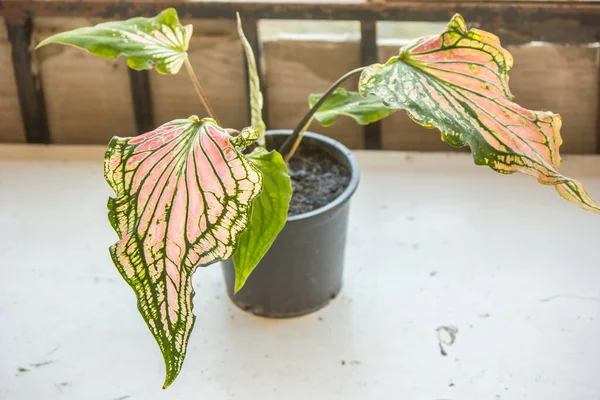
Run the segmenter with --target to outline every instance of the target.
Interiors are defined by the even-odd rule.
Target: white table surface
[[[270,320],[249,315],[233,306],[226,296],[219,266],[198,270],[194,279],[196,326],[189,343],[187,359],[179,377],[169,390],[161,391],[164,370],[161,354],[136,309],[134,296],[111,263],[107,248],[117,238],[107,222],[105,203],[111,193],[102,176],[103,147],[86,147],[1,145],[0,154],[0,400],[251,399],[390,399],[395,400],[496,399],[600,399],[600,217],[563,201],[555,191],[523,175],[503,176],[473,165],[469,154],[409,154],[397,152],[356,152],[362,171],[361,185],[352,201],[345,282],[341,295],[322,311],[296,319]],[[593,196],[600,200],[600,156],[565,157],[564,171],[580,178]],[[459,328],[456,340],[442,357],[435,328],[449,324]]]

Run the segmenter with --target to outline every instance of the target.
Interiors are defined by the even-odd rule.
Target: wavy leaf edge
[[[229,134],[211,119],[200,120],[194,116],[188,119],[174,120],[146,134],[129,138],[112,138],[105,157],[105,179],[116,194],[108,200],[109,220],[120,238],[110,249],[111,258],[122,276],[135,292],[139,311],[160,348],[165,362],[166,374],[163,388],[168,387],[179,374],[185,357],[188,339],[195,322],[192,299],[194,295],[191,277],[199,265],[205,266],[231,257],[242,233],[249,222],[252,202],[262,191],[262,174],[240,152],[242,145],[232,143]]]
[[[600,208],[587,193],[580,182],[562,175],[557,171],[560,164],[559,146],[563,143],[560,134],[561,120],[559,115],[550,112],[528,110],[511,101],[513,97],[508,86],[508,75],[513,63],[512,55],[500,45],[499,38],[495,35],[479,29],[468,29],[465,20],[457,13],[441,35],[432,35],[419,38],[400,49],[399,55],[391,58],[384,64],[373,64],[364,70],[359,79],[359,92],[362,96],[377,95],[389,108],[404,109],[415,122],[427,128],[438,128],[442,133],[442,140],[453,146],[469,145],[476,165],[487,165],[497,172],[508,174],[520,172],[533,176],[542,184],[553,185],[562,197],[586,210],[600,213]],[[497,112],[489,112],[490,102]]]
[[[111,59],[125,57],[128,67],[137,70],[155,69],[162,74],[177,74],[188,56],[187,52],[194,27],[190,24],[183,26],[180,22],[175,8],[167,8],[153,18],[136,17],[121,21],[112,21],[100,23],[93,26],[79,28],[55,34],[43,40],[37,45],[36,49],[51,44],[62,44],[81,49],[100,57]]]

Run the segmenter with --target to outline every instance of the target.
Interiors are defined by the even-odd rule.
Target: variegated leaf
[[[192,25],[182,26],[178,18],[176,10],[171,8],[165,10],[153,18],[133,18],[128,20],[102,23],[92,27],[80,28],[50,36],[41,42],[38,47],[53,43],[70,45],[84,49],[93,54],[106,58],[126,57],[128,66],[138,70],[155,68],[159,73],[168,74],[177,74],[187,57],[187,52],[193,29]]]
[[[429,128],[438,128],[442,133],[442,139],[453,146],[470,145],[476,164],[489,166],[500,173],[522,172],[535,177],[542,184],[553,185],[564,198],[594,212],[600,212],[600,208],[588,195],[580,182],[561,175],[558,171],[560,163],[559,147],[562,142],[560,134],[561,120],[559,116],[550,112],[528,110],[511,101],[512,97],[508,85],[508,74],[513,64],[513,59],[509,52],[501,47],[498,38],[493,34],[477,29],[467,30],[466,23],[460,15],[455,15],[443,34],[420,38],[400,49],[400,56],[393,57],[385,64],[374,64],[362,72],[359,83],[359,91],[362,96],[374,94],[380,97],[385,105],[392,108],[405,109],[410,117],[418,123]]]
[[[259,135],[258,144],[264,147],[265,143],[264,134],[266,127],[262,117],[263,101],[263,96],[260,88],[260,84],[255,57],[251,46],[244,34],[241,19],[239,13],[236,13],[238,34],[242,43],[246,57],[249,79],[249,87],[251,115],[251,124],[254,129],[258,131]]]
[[[361,125],[367,125],[378,121],[397,111],[384,105],[379,97],[373,95],[365,97],[360,96],[358,92],[349,92],[341,88],[339,88],[326,99],[314,116],[323,126],[329,126],[334,123],[338,115],[348,116]],[[309,97],[309,107],[312,108],[324,94],[311,94]]]
[[[238,148],[242,150],[254,143],[258,139],[260,135],[258,131],[252,127],[247,127],[242,129],[242,130],[238,135],[231,138],[231,143]]]
[[[166,365],[165,387],[171,384],[180,371],[185,355],[187,343],[195,318],[192,312],[193,291],[191,277],[197,266],[204,266],[230,257],[235,249],[239,235],[248,225],[251,203],[262,189],[262,177],[259,170],[245,158],[232,142],[229,134],[210,119],[198,120],[195,116],[188,119],[172,121],[151,132],[132,138],[112,138],[105,156],[105,178],[116,194],[108,202],[109,220],[121,239],[110,248],[112,259],[123,277],[133,289],[138,301],[138,308],[161,349]]]
[[[259,146],[255,151],[248,155],[248,159],[260,170],[263,177],[263,189],[260,195],[254,200],[251,221],[246,229],[239,238],[239,245],[233,256],[236,276],[234,292],[241,289],[252,272],[269,249],[286,222],[289,204],[292,193],[291,179],[288,173],[288,169],[280,153],[274,150],[270,152]]]

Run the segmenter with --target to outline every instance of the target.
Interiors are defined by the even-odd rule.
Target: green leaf
[[[374,64],[362,72],[359,82],[359,91],[362,96],[375,95],[381,98],[386,106],[405,110],[414,121],[428,128],[438,128],[442,133],[442,140],[454,146],[468,145],[472,151],[475,163],[479,165],[487,165],[498,172],[506,174],[521,172],[535,177],[542,184],[553,185],[564,198],[588,210],[600,213],[600,208],[585,191],[581,183],[559,173],[560,160],[559,147],[562,142],[560,134],[561,121],[560,116],[551,112],[528,110],[511,101],[513,97],[508,86],[508,75],[514,61],[509,52],[501,47],[498,37],[490,33],[476,29],[467,30],[465,21],[457,13],[450,22],[446,31],[440,35],[423,37],[400,49],[399,56],[393,57],[385,64]]]
[[[263,148],[258,148],[247,158],[256,168],[260,170],[263,177],[263,189],[260,195],[254,200],[251,221],[238,240],[239,245],[233,256],[236,275],[235,286],[235,292],[240,290],[253,270],[268,250],[279,233],[286,223],[289,204],[292,192],[291,182],[286,165],[281,155],[275,151],[269,152]]]
[[[42,41],[37,47],[53,43],[70,45],[84,49],[93,54],[106,58],[116,58],[122,55],[126,57],[128,66],[137,70],[156,68],[159,73],[168,74],[176,74],[186,59],[190,39],[192,35],[192,25],[181,26],[176,10],[171,8],[165,10],[153,18],[134,18],[124,21],[108,22],[99,24],[93,27],[86,27],[56,34]]]
[[[263,96],[260,88],[260,84],[255,57],[250,44],[244,34],[241,19],[239,13],[236,12],[238,33],[244,49],[249,73],[249,86],[251,113],[251,125],[259,134],[258,144],[261,146],[265,145],[264,133],[266,128],[262,115],[263,103]]]
[[[350,117],[360,124],[365,125],[381,120],[396,111],[385,106],[379,97],[375,96],[362,97],[358,92],[348,92],[340,88],[327,98],[324,103],[315,114],[315,118],[324,126],[329,126],[334,123],[338,115],[342,115]],[[311,94],[309,97],[309,107],[312,108],[324,94]]]
[[[250,216],[252,200],[258,196],[262,187],[262,177],[258,168],[243,156],[226,131],[218,126],[212,119],[199,120],[194,116],[186,119],[172,121],[151,132],[132,138],[112,138],[105,156],[105,177],[116,195],[108,200],[109,220],[120,240],[109,249],[116,267],[136,294],[139,310],[160,348],[164,358],[166,369],[165,387],[169,386],[178,375],[185,357],[187,342],[195,320],[192,310],[192,298],[194,294],[191,277],[198,266],[205,266],[231,257],[237,245],[239,235],[247,226]]]

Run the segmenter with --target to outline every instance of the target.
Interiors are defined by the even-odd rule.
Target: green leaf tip
[[[248,278],[259,262],[269,249],[288,219],[287,214],[292,192],[291,183],[287,167],[280,153],[273,151],[269,152],[263,148],[259,147],[246,158],[259,169],[263,177],[263,189],[259,196],[253,202],[251,219],[249,225],[239,238],[238,247],[233,255],[233,261],[236,275],[234,289],[235,294],[243,287]]]
[[[164,382],[162,386],[163,390],[167,389],[176,379],[178,376],[181,370],[181,365],[176,369],[170,369],[166,363],[167,368],[166,369],[166,373]],[[165,358],[165,362],[167,361]]]
[[[561,121],[560,116],[550,112],[528,110],[513,102],[508,83],[508,76],[513,64],[512,55],[500,45],[499,38],[495,35],[479,29],[468,30],[463,18],[457,13],[442,34],[419,38],[400,49],[399,56],[393,57],[384,64],[373,64],[363,71],[359,80],[359,93],[363,96],[374,95],[380,98],[385,106],[396,109],[404,109],[415,122],[427,128],[438,128],[442,134],[442,140],[453,146],[470,146],[475,164],[486,165],[503,174],[519,172],[534,176],[541,184],[554,185],[561,196],[587,210],[600,213],[600,207],[589,196],[580,182],[563,175],[558,171],[560,164],[559,146],[563,143],[560,135]]]
[[[360,125],[367,125],[378,121],[397,111],[384,105],[379,97],[372,95],[364,97],[357,92],[350,92],[343,89],[339,88],[327,98],[323,104],[315,114],[314,117],[325,127],[332,125],[336,120],[338,116],[346,116],[351,118]],[[324,94],[311,94],[309,97],[309,107],[312,108]]]
[[[181,366],[177,369],[169,369],[167,366],[166,373],[166,374],[164,382],[162,386],[163,391],[164,390],[171,386],[178,376],[180,372],[181,368]]]
[[[105,58],[116,58],[120,56],[126,57],[127,64],[130,68],[138,70],[155,68],[161,74],[174,74],[178,72],[187,57],[187,52],[193,29],[192,25],[182,26],[175,9],[169,8],[152,18],[137,17],[122,21],[113,21],[98,24],[92,27],[85,27],[63,32],[50,36],[39,43],[36,48],[44,46],[51,43],[68,45],[83,49],[95,55]]]

